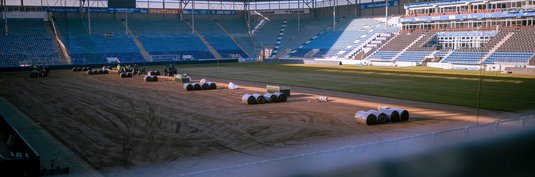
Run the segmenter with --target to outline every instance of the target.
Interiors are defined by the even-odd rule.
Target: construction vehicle
[[[44,77],[48,76],[49,72],[49,70],[47,66],[42,66],[37,65],[33,66],[33,67],[32,71],[30,75],[31,78]]]
[[[177,70],[174,65],[170,64],[165,66],[164,67],[164,75],[167,76],[175,76],[173,75],[177,74]]]

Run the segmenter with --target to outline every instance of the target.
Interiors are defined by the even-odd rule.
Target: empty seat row
[[[407,51],[403,53],[397,58],[396,57],[396,61],[409,62],[422,62],[425,58],[427,56],[431,54],[433,52],[431,51]]]
[[[526,63],[533,57],[535,53],[527,52],[495,52],[485,60],[484,64],[491,64],[503,62],[504,63]]]
[[[441,61],[445,63],[462,64],[479,64],[480,61],[486,53],[484,52],[462,52],[455,51],[451,54],[446,58]]]
[[[61,59],[58,53],[58,49],[55,43],[49,27],[49,22],[46,22],[41,19],[9,19],[7,21],[9,28],[8,33],[0,35],[0,67],[18,67],[22,65],[55,65],[62,64]],[[0,24],[2,27],[5,23],[3,19]]]

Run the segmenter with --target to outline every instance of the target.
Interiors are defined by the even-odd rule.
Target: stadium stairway
[[[250,54],[241,44],[233,35],[226,30],[224,26],[217,21],[215,21],[215,22],[224,33],[239,47],[247,56],[248,57],[252,56]]]
[[[0,35],[0,67],[19,67],[23,65],[54,65],[63,64],[59,55],[57,47],[54,43],[53,37],[47,22],[45,22],[41,19],[9,19],[7,22],[10,28],[7,34]],[[4,25],[3,19],[0,25]]]
[[[277,57],[288,57],[291,52],[298,47],[303,44],[303,42],[308,40],[316,36],[319,32],[332,25],[332,18],[314,18],[310,19],[303,19],[298,23],[296,19],[289,20],[285,32],[285,37],[281,43],[279,49],[279,53],[278,51]]]
[[[140,52],[140,53],[145,61],[152,61],[150,57],[150,55],[142,44],[137,37],[131,30],[125,22],[122,22],[131,38],[132,38],[135,44],[138,48]]]
[[[219,20],[218,23],[222,25],[229,34],[231,34],[234,39],[239,42],[239,43],[244,50],[248,53],[250,57],[255,56],[256,56],[254,48],[254,42],[252,36],[250,32],[250,26],[247,25],[247,21],[245,19],[239,18],[237,19],[231,19]],[[245,52],[243,56],[247,55]],[[237,46],[237,48],[241,48],[239,47]]]
[[[144,61],[139,51],[131,37],[126,34],[124,26],[122,25],[120,21],[113,19],[105,19],[92,21],[91,33],[87,30],[89,26],[88,22],[62,17],[54,17],[62,40],[69,51],[73,64],[92,64],[107,63],[107,58],[112,57],[118,57],[121,62],[140,62]]]
[[[271,20],[264,22],[264,23],[261,27],[257,29],[255,33],[251,35],[251,40],[252,38],[254,48],[253,49],[256,54],[260,53],[262,48],[263,49],[273,49],[276,43],[276,40],[278,35],[277,31],[280,31],[280,28],[283,23],[283,20],[275,19],[271,19]],[[250,19],[255,22],[250,22],[252,23],[256,23],[256,21],[261,21],[257,19]]]
[[[282,39],[284,35],[284,34],[288,21],[287,19],[284,19],[283,23],[280,29],[279,34],[277,38],[277,40],[275,44],[274,49],[273,49],[271,58],[275,57],[277,55]]]
[[[254,11],[252,12],[261,17],[261,19],[258,23],[251,31],[250,33],[253,35],[260,29],[264,26],[265,23],[266,25],[266,22],[270,21],[269,18],[265,17],[262,13],[257,11]]]
[[[288,57],[304,57],[305,54],[309,54],[315,47],[310,48],[304,47],[306,46],[310,43],[315,40],[321,35],[327,32],[328,30],[333,29],[333,24],[329,24],[324,28],[317,32],[317,33],[307,40],[299,45],[297,48],[295,48],[290,52]],[[339,25],[339,23],[343,22],[348,23],[345,21],[345,17],[341,17],[341,18],[335,21],[334,26]],[[314,57],[314,55],[313,55],[305,57],[306,58],[310,58]],[[318,51],[319,49],[321,53],[321,51],[319,48]]]
[[[486,53],[484,57],[481,59],[480,63],[484,63],[495,51],[499,48],[510,38],[514,35],[514,32],[511,32],[509,33],[494,46],[490,51]]]
[[[206,40],[206,38],[195,29],[193,27],[189,21],[186,21],[186,22],[190,28],[194,31],[195,35],[197,35],[205,45],[213,56],[217,59],[221,59],[222,57],[218,51]]]
[[[62,60],[61,63],[66,64],[72,64],[72,59],[69,54],[68,50],[62,41],[61,41],[59,33],[57,29],[57,26],[53,18],[49,18],[49,26],[50,30],[54,33],[52,33],[54,40],[59,52],[57,53],[61,53],[60,58]]]
[[[328,57],[332,57],[340,59],[341,58],[347,58],[346,56],[350,53],[356,48],[361,47],[361,44],[372,41],[378,34],[384,32],[388,32],[387,30],[381,29],[385,26],[380,21],[372,19],[362,19],[353,19],[351,23],[347,26],[343,33],[340,37],[345,38],[352,39],[344,43],[338,44],[333,44],[333,47],[338,45],[337,50],[334,50],[335,54],[328,55]],[[374,45],[373,43],[369,45]]]
[[[405,52],[411,47],[426,36],[427,35],[423,34],[421,35],[415,40],[411,43],[399,53],[395,56],[391,59],[395,61],[395,60]]]
[[[389,39],[395,36],[390,33],[376,33],[370,37],[366,40],[356,47],[355,47],[344,56],[345,59],[363,59],[363,58],[367,52],[368,53],[373,50],[385,43],[389,41]]]
[[[374,55],[379,51],[385,46],[387,46],[390,42],[395,40],[399,35],[394,34],[393,36],[388,39],[387,40],[387,41],[383,43],[383,44],[378,47],[374,48],[371,48],[373,49],[364,54],[363,58],[365,59],[369,59],[370,57]]]
[[[455,50],[448,50],[446,54],[441,58],[443,59],[438,62],[443,62],[443,60],[449,57],[454,51]]]

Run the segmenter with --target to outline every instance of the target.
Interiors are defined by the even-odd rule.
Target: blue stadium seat
[[[377,51],[375,54],[369,57],[371,59],[380,60],[389,61],[387,60],[392,60],[400,51]]]
[[[322,32],[317,36],[312,39],[308,42],[304,44],[302,48],[298,50],[305,50],[320,49],[319,56],[324,57],[338,56],[344,54],[349,51],[358,46],[368,38],[365,37],[370,37],[376,33],[385,32],[384,27],[381,22],[373,19],[367,18],[361,18],[355,19],[341,20],[337,25],[336,30],[329,29]],[[290,53],[290,56],[295,57],[302,57],[307,53],[300,52]]]
[[[201,59],[214,58],[214,56],[210,53],[208,49],[200,39],[200,38],[193,34],[191,28],[184,21],[168,20],[131,20],[128,24],[130,28],[140,41],[148,52],[152,55],[190,55],[197,59]]]
[[[532,58],[535,53],[531,52],[494,52],[493,54],[486,59],[484,63],[487,64],[493,64],[498,62],[507,63],[526,63]]]
[[[54,42],[52,36],[52,32],[49,28],[49,24],[41,19],[8,19],[9,33],[0,35],[0,67],[19,67],[22,65],[56,65],[61,64],[61,59],[58,53],[59,52],[57,46]],[[0,25],[1,26],[5,25],[3,19]]]
[[[468,64],[470,65],[479,64],[480,61],[486,53],[484,52],[461,52],[455,51],[452,53],[446,58],[442,60],[443,63],[462,64]]]
[[[195,23],[196,30],[203,35],[206,40],[216,49],[223,58],[231,58],[231,55],[239,54],[243,57],[246,57],[246,55],[232,39],[212,20],[197,20]]]
[[[91,22],[91,34],[89,34],[88,24],[84,21],[59,18],[57,18],[56,23],[61,34],[61,37],[67,48],[72,59],[72,64],[91,64],[106,63],[108,57],[117,57],[122,62],[140,62],[144,61],[139,50],[121,22],[116,20],[95,20]]]
[[[396,61],[407,62],[422,62],[425,58],[427,56],[431,54],[433,52],[431,51],[406,51],[397,58]]]

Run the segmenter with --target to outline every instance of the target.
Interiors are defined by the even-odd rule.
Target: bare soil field
[[[286,103],[255,105],[245,105],[240,102],[241,95],[245,93],[265,93],[265,83],[240,81],[217,78],[205,78],[218,84],[219,89],[187,92],[183,89],[181,83],[176,82],[170,77],[160,76],[160,82],[145,83],[141,75],[122,79],[114,72],[108,75],[88,75],[83,72],[73,72],[69,70],[53,70],[49,77],[36,79],[30,78],[28,73],[1,73],[0,78],[0,96],[4,97],[17,106],[88,163],[105,175],[114,176],[146,176],[135,170],[139,168],[164,169],[172,169],[167,173],[149,173],[153,175],[166,175],[226,166],[232,164],[254,161],[337,147],[343,145],[365,143],[444,130],[476,124],[475,108],[445,105],[307,88],[292,87],[292,95]],[[407,122],[368,126],[356,123],[353,116],[357,110],[375,109],[379,105],[389,105],[401,107],[410,110],[411,120]],[[480,123],[489,122],[499,119],[517,117],[514,113],[486,110],[481,110]],[[242,87],[236,90],[230,90],[226,88],[229,81],[236,83]],[[327,96],[333,101],[327,102],[315,102],[317,96]],[[194,81],[202,77],[193,76]]]

